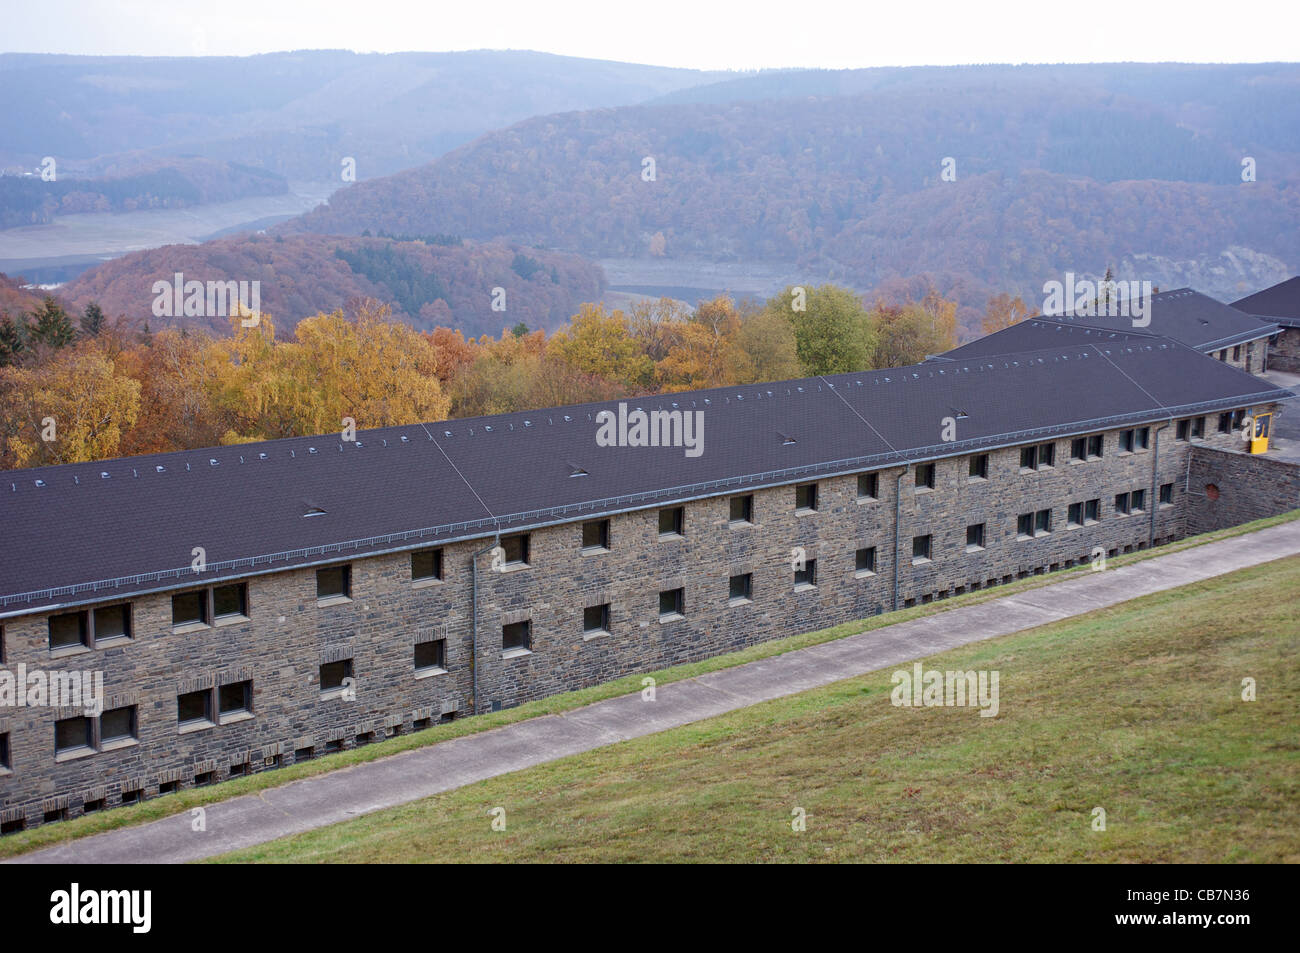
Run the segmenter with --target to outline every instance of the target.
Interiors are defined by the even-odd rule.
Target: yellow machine
[[[1265,453],[1268,449],[1269,437],[1271,426],[1271,413],[1261,413],[1253,417],[1249,439],[1249,449],[1251,453]]]

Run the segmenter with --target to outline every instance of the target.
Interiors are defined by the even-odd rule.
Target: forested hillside
[[[260,307],[292,324],[305,317],[342,308],[361,298],[390,304],[394,318],[426,331],[438,325],[453,325],[470,335],[493,333],[521,322],[532,328],[553,328],[569,318],[582,302],[600,299],[605,287],[600,267],[576,256],[500,243],[467,243],[445,235],[406,241],[375,237],[285,236],[251,235],[189,245],[172,245],[124,256],[87,271],[60,289],[60,297],[78,310],[95,300],[108,315],[150,320],[153,329],[171,325],[203,328],[218,334],[229,334],[229,321],[222,316],[158,318],[152,311],[154,281],[172,282],[175,272],[197,281],[260,281]],[[493,310],[494,288],[505,290],[496,296],[498,310]]]
[[[1199,67],[1194,80],[1179,66],[1138,66],[1079,72],[1048,67],[867,71],[850,74],[770,74],[675,94],[688,101],[541,117],[488,135],[428,165],[342,191],[321,208],[281,227],[287,230],[343,233],[421,229],[542,244],[596,257],[634,257],[718,261],[780,261],[870,290],[925,274],[944,292],[968,286],[973,300],[962,300],[968,319],[997,290],[1036,296],[1044,280],[1067,270],[1097,273],[1126,262],[1156,284],[1191,283],[1222,296],[1278,280],[1300,265],[1300,67]],[[1243,157],[1253,159],[1257,181],[1242,182]],[[793,96],[804,85],[819,92]]]

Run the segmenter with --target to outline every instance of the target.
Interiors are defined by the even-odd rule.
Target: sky
[[[886,0],[450,0],[9,0],[0,19],[0,51],[114,55],[244,55],[294,49],[348,49],[365,52],[527,49],[566,55],[700,69],[745,69],[791,67],[855,68],[872,66],[1141,61],[1224,62],[1295,61],[1300,50],[1300,0],[1253,0],[1235,5],[1201,0],[1102,0],[1066,4],[1056,0]]]

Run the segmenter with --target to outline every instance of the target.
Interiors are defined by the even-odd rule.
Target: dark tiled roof
[[[703,451],[691,458],[680,448],[603,447],[596,445],[597,413],[618,408],[611,402],[358,432],[357,443],[341,443],[338,434],[0,473],[0,613],[92,600],[425,545],[688,499],[1092,430],[1291,397],[1290,393],[1168,340],[1152,338],[1126,346],[1071,345],[1039,351],[808,379],[672,394],[627,401],[628,409],[703,411]],[[205,549],[208,571],[198,575],[189,570],[194,546]],[[942,418],[958,418],[957,443],[941,441]]]
[[[1248,314],[1269,322],[1292,327],[1300,327],[1300,276],[1297,276],[1234,302],[1233,307]]]
[[[1078,314],[1042,315],[1030,320],[1042,323],[1026,328],[1026,320],[942,355],[1006,353],[1025,348],[1052,346],[1058,338],[1034,332],[1050,330],[1046,325],[1053,324],[1069,328],[1099,330],[1129,336],[1166,337],[1205,352],[1216,350],[1264,337],[1276,332],[1277,328],[1264,325],[1256,318],[1189,288],[1184,288],[1151,295],[1148,325],[1134,327],[1133,317],[1122,315],[1088,315]]]
[[[1095,344],[1106,347],[1142,345],[1156,340],[1155,336],[1133,331],[1120,331],[1062,323],[1054,319],[1031,318],[977,339],[936,357],[930,360],[968,360],[974,357],[1059,347]]]

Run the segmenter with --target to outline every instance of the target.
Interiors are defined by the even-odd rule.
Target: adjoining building
[[[940,358],[967,359],[977,356],[1064,345],[1071,342],[1111,344],[1163,338],[1171,339],[1231,365],[1256,374],[1266,369],[1269,338],[1279,332],[1277,325],[1249,315],[1188,287],[1149,296],[1143,317],[1135,321],[1126,307],[1122,313],[1040,315],[993,333],[944,353]]]
[[[1253,428],[1293,394],[1165,337],[1091,340],[1072,328],[1046,349],[957,358],[914,366],[363,431],[351,442],[329,435],[0,473],[0,824],[8,831],[334,752],[460,717],[837,623],[1095,561],[1300,504],[1300,480],[1267,455]],[[4,703],[3,682],[24,673],[100,673],[100,708]]]
[[[1269,340],[1268,361],[1272,368],[1293,373],[1300,373],[1300,275],[1287,280],[1234,302],[1232,307],[1255,317],[1263,323],[1279,328]]]

